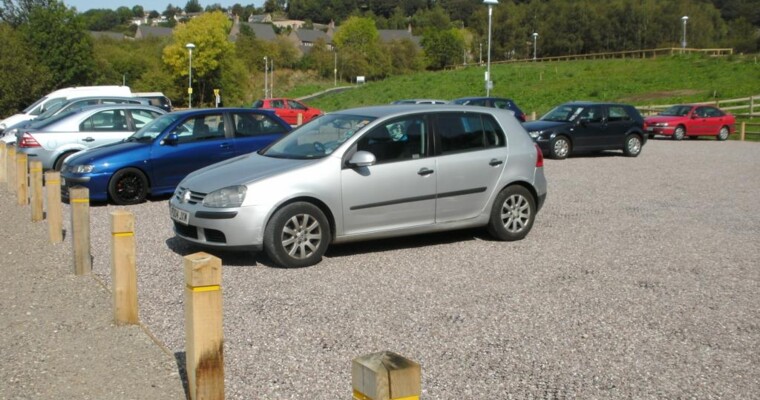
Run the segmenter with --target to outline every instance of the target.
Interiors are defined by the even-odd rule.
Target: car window
[[[603,121],[604,118],[602,106],[591,106],[584,108],[580,115],[580,119],[590,123],[598,123]]]
[[[285,108],[285,104],[283,100],[270,100],[270,104],[271,108]]]
[[[335,113],[331,113],[311,121],[293,131],[268,147],[259,152],[264,156],[280,158],[299,159],[321,158],[330,154],[355,134],[371,122],[375,118],[365,116]]]
[[[62,96],[58,98],[53,98],[49,100],[42,106],[30,112],[31,115],[38,115],[52,108],[57,108],[68,100]]]
[[[307,107],[306,107],[302,104],[296,101],[292,100],[288,100],[287,102],[288,104],[291,109],[302,110],[307,110]]]
[[[139,129],[146,125],[149,122],[161,115],[160,113],[154,111],[135,109],[131,110],[130,109],[130,113],[135,126],[135,129]]]
[[[686,106],[679,105],[675,106],[672,106],[664,111],[660,113],[660,115],[667,116],[684,116],[688,115],[689,111],[691,110],[691,106]]]
[[[264,114],[248,113],[233,113],[233,120],[235,124],[235,137],[247,137],[265,135],[276,133],[283,133],[288,130],[269,116]]]
[[[124,131],[128,130],[125,114],[124,110],[105,110],[96,113],[84,120],[80,125],[79,130],[82,131]]]
[[[707,117],[706,108],[707,107],[698,107],[694,112],[695,115],[699,117]]]
[[[257,101],[253,103],[252,107],[255,108],[260,108],[264,107],[264,102],[261,100],[257,100]]]
[[[611,122],[618,121],[629,121],[633,119],[628,113],[626,107],[620,106],[610,106],[608,110],[609,115],[607,120]]]
[[[716,108],[710,107],[706,107],[705,110],[705,116],[708,117],[719,117],[724,115],[724,113],[720,110]]]
[[[388,122],[373,128],[361,137],[357,143],[357,150],[371,152],[375,157],[378,164],[387,162],[417,159],[426,156],[426,125],[423,116],[409,116]]]
[[[504,109],[512,109],[512,105],[509,101],[500,99],[497,99],[493,101],[493,105],[495,108]]]
[[[178,143],[182,143],[218,139],[226,137],[224,131],[223,114],[216,114],[192,117],[188,119],[172,131],[177,134],[178,139]]]
[[[441,154],[449,154],[467,151],[477,150],[495,146],[502,146],[504,143],[503,134],[500,130],[496,130],[497,124],[492,120],[485,125],[481,114],[475,113],[458,114],[448,113],[438,115],[436,125],[437,138],[440,144],[440,150]],[[492,132],[495,136],[491,136]]]

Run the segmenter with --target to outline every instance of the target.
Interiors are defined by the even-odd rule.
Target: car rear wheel
[[[723,141],[723,140],[727,140],[728,137],[730,132],[728,128],[724,126],[723,128],[722,126],[718,134],[717,139]]]
[[[112,177],[109,183],[108,190],[109,196],[113,202],[119,205],[127,205],[138,204],[144,202],[147,196],[148,190],[148,181],[146,177],[140,170],[133,168],[126,168],[116,172]]]
[[[642,141],[640,137],[635,134],[630,134],[625,140],[623,150],[624,155],[630,157],[635,157],[639,155],[642,149]]]
[[[495,201],[492,209],[488,226],[489,233],[497,239],[507,241],[513,241],[522,239],[528,234],[532,227],[535,218],[536,210],[535,199],[529,190],[522,186],[514,185],[506,188],[500,192]]]
[[[684,137],[686,132],[684,127],[679,125],[679,127],[678,125],[674,131],[673,136],[674,141],[675,140],[682,140]]]
[[[571,146],[569,140],[564,136],[557,136],[551,141],[550,146],[550,157],[556,159],[565,159],[569,154]]]
[[[76,152],[66,152],[60,156],[55,161],[53,169],[56,171],[61,171],[65,159],[74,154]]]
[[[277,210],[267,225],[264,234],[264,248],[269,258],[279,266],[289,268],[296,268],[314,265],[320,261],[328,246],[330,238],[330,226],[324,214],[319,208],[312,204],[304,202],[296,202],[285,206]]]

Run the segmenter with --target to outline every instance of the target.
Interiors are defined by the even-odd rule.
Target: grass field
[[[559,103],[574,100],[618,101],[641,106],[645,105],[718,100],[745,97],[760,94],[760,64],[755,56],[734,56],[718,58],[696,55],[675,56],[652,59],[620,59],[492,64],[494,87],[490,95],[511,98],[527,113],[535,112],[540,115]],[[310,105],[329,111],[365,105],[387,104],[394,100],[405,98],[436,98],[447,99],[475,95],[485,95],[484,80],[485,67],[474,66],[457,70],[420,73],[394,77],[362,85],[358,88],[309,100]],[[287,95],[298,96],[332,87],[333,81],[317,84],[310,82],[308,87],[296,87]]]

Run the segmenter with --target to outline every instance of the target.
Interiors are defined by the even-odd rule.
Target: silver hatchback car
[[[351,109],[324,115],[300,127],[263,150],[215,164],[192,173],[180,183],[170,201],[170,213],[177,236],[192,243],[226,249],[264,250],[275,265],[286,267],[302,267],[318,263],[330,244],[483,226],[499,240],[519,240],[527,235],[546,197],[547,186],[543,171],[543,156],[511,111],[481,107],[440,105],[416,106],[390,105]]]

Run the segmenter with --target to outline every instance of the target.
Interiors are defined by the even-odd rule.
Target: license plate
[[[185,211],[181,210],[178,209],[172,206],[170,209],[170,217],[174,220],[183,224],[187,225],[189,221],[189,213]]]
[[[655,130],[655,128],[653,127],[649,127],[648,126],[647,131],[651,132]]]

